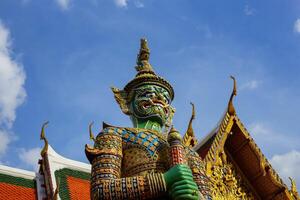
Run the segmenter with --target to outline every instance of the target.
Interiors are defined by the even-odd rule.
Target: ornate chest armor
[[[123,153],[122,172],[122,176],[126,177],[136,175],[145,175],[149,173],[161,173],[165,172],[168,168],[168,157],[167,159],[168,151],[168,144],[164,138],[160,134],[153,131],[151,132],[148,130],[135,130],[130,128],[126,128],[121,130],[122,134],[122,147]]]
[[[92,164],[92,192],[94,199],[125,199],[151,199],[159,197],[166,198],[166,187],[165,189],[162,173],[166,172],[169,168],[168,151],[169,145],[164,137],[157,132],[145,129],[110,127],[106,127],[96,138],[94,148],[86,146],[86,152],[88,157]],[[192,170],[194,177],[200,191],[204,194],[208,194],[207,178],[204,174],[204,170],[202,161],[198,154],[185,146],[185,152],[188,164]]]

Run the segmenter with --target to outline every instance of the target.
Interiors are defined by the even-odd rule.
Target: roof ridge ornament
[[[194,147],[198,142],[195,136],[194,131],[192,125],[192,123],[195,118],[195,107],[194,103],[190,102],[190,103],[192,106],[192,114],[189,122],[188,127],[185,134],[183,138],[183,143],[184,145]]]
[[[291,187],[290,192],[292,196],[296,199],[300,198],[299,197],[299,194],[297,190],[296,182],[293,178],[289,177],[287,178],[289,178],[291,183]]]
[[[92,131],[92,127],[94,123],[94,121],[92,121],[89,125],[89,134],[90,140],[94,141],[95,143],[95,137]]]
[[[228,108],[227,112],[231,115],[235,115],[236,113],[233,103],[233,99],[235,95],[236,97],[237,93],[237,85],[235,77],[231,75],[230,77],[233,81],[233,88],[228,104]]]
[[[45,136],[45,128],[48,126],[49,122],[50,121],[45,121],[47,122],[43,123],[41,130],[40,136],[40,140],[44,140],[44,147],[42,149],[40,153],[42,157],[48,152],[48,141],[46,137]]]

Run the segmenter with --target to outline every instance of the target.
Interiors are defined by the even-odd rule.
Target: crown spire
[[[114,96],[117,102],[120,106],[123,113],[130,115],[132,114],[129,108],[129,104],[132,99],[133,93],[137,87],[144,85],[156,85],[161,87],[167,90],[172,100],[174,99],[174,92],[173,88],[169,82],[163,78],[157,75],[156,74],[153,69],[149,62],[150,50],[148,47],[147,41],[144,37],[140,41],[140,48],[139,52],[137,56],[137,64],[135,68],[137,72],[136,76],[130,81],[126,84],[123,90],[113,87],[111,88],[114,94]],[[173,114],[175,110],[173,109],[171,113]]]
[[[147,41],[145,38],[141,38],[140,43],[140,47],[139,54],[137,56],[137,63],[136,70],[139,72],[146,72],[153,71],[152,67],[149,62],[150,52],[150,50],[148,46]]]

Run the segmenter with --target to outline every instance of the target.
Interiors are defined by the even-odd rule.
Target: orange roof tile
[[[22,200],[35,200],[37,199],[36,194],[36,190],[33,188],[29,188],[21,186],[13,185],[14,184],[4,183],[0,182],[0,199],[10,200],[17,200],[15,199]]]
[[[84,200],[90,200],[90,181],[78,178],[73,177],[71,176],[67,176],[67,181],[69,190],[70,198],[72,200],[79,200],[77,199]]]

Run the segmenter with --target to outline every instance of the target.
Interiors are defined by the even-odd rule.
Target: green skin
[[[155,85],[144,85],[135,89],[135,92],[132,100],[130,103],[131,117],[134,127],[138,128],[142,128],[154,130],[159,132],[163,132],[162,131],[168,118],[172,117],[170,113],[172,108],[170,107],[171,100],[170,96],[167,90],[159,86]],[[164,174],[165,181],[169,192],[170,197],[175,200],[198,200],[200,197],[199,191],[197,185],[194,181],[191,169],[186,165],[176,165],[166,172]]]
[[[140,128],[144,128],[159,131],[157,132],[162,132],[162,128],[163,128],[170,115],[171,111],[170,102],[171,102],[169,93],[164,88],[154,85],[145,85],[135,89],[134,97],[130,103],[130,109],[132,114],[131,117],[134,127]]]

